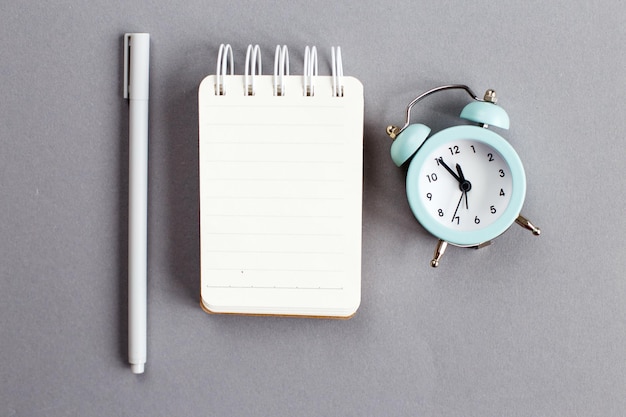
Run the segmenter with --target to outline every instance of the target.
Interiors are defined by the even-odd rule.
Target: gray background
[[[626,3],[615,1],[392,1],[133,1],[2,1],[0,20],[0,416],[451,416],[618,416],[626,414],[626,286],[624,282],[626,182],[624,172]],[[342,45],[345,73],[359,77],[365,87],[362,305],[350,321],[210,316],[199,308],[197,88],[202,78],[214,71],[218,45],[228,41],[235,47],[236,72],[241,74],[247,43],[260,43],[268,73],[276,43],[289,45],[293,72],[300,73],[304,45],[320,47],[321,73],[328,74],[329,46]],[[391,163],[385,126],[402,122],[407,103],[421,91],[450,82],[466,83],[479,92],[494,87],[513,122],[507,136],[526,164],[528,191],[523,213],[543,229],[541,238],[515,226],[490,247],[477,251],[451,247],[437,271],[427,266],[436,242],[411,216],[404,191],[404,171]],[[127,137],[127,105],[122,98],[122,33],[143,30],[152,33],[149,246],[149,358],[145,375],[133,376],[126,363]],[[437,130],[455,123],[467,97],[458,91],[432,97],[416,108],[415,118]]]

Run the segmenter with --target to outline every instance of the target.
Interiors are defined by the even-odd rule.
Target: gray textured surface
[[[626,335],[624,134],[626,130],[625,25],[626,6],[623,2],[457,1],[356,2],[306,1],[251,2],[151,1],[3,2],[0,6],[0,311],[0,416],[103,416],[120,415],[295,416],[366,415],[485,416],[626,415]],[[333,45],[342,45],[346,73],[358,77],[365,86],[363,265],[363,302],[357,315],[348,321],[208,316],[199,309],[197,86],[213,70],[219,43],[233,43],[240,74],[248,42],[261,44],[268,72],[276,43],[290,46],[293,72],[300,72],[303,46],[315,43],[323,52]],[[478,91],[494,87],[512,120],[507,136],[525,163],[529,188],[523,212],[544,230],[539,239],[515,226],[487,249],[475,251],[450,248],[438,271],[427,266],[436,241],[413,220],[404,195],[404,172],[391,163],[385,125],[402,122],[405,105],[420,91],[449,82],[465,82]],[[127,106],[121,98],[122,33],[147,30],[152,36],[149,250],[149,360],[145,376],[132,376],[126,363],[126,308]],[[460,92],[434,97],[415,112],[415,117],[437,129],[453,123],[466,100]]]

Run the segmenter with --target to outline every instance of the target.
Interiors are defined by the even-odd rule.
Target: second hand
[[[453,214],[451,222],[454,222],[454,220],[457,216],[456,215],[460,206],[462,200],[464,195],[464,193],[462,193],[460,198],[457,204],[454,214]]]

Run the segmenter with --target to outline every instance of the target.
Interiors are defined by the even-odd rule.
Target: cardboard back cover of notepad
[[[304,76],[285,76],[283,96],[274,95],[274,75],[256,76],[254,96],[246,95],[244,76],[226,75],[223,79],[224,95],[216,95],[216,76],[207,76],[199,87],[199,144],[201,267],[201,306],[209,313],[307,316],[349,318],[359,309],[361,295],[362,150],[363,146],[363,86],[356,78],[342,76],[343,96],[333,96],[333,77],[327,76],[315,77],[314,96],[304,95]]]

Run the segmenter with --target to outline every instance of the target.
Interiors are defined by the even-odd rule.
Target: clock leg
[[[520,214],[516,220],[517,225],[518,224],[524,228],[532,232],[534,236],[539,236],[541,232],[539,228],[534,225],[527,219]]]
[[[430,264],[433,268],[438,267],[439,263],[439,262],[445,251],[447,247],[448,243],[449,242],[440,239],[435,250],[433,258],[430,263]]]

